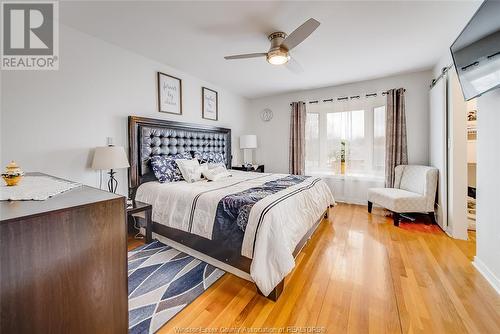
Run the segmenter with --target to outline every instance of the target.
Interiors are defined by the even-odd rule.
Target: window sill
[[[329,172],[305,172],[306,175],[319,177],[338,180],[342,180],[367,181],[380,182],[384,182],[384,177],[367,174],[336,174]]]

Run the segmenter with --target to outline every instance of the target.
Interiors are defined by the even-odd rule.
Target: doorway
[[[477,165],[476,154],[477,128],[477,106],[476,99],[474,99],[466,102],[467,110],[467,215],[468,231],[476,231],[476,163]]]

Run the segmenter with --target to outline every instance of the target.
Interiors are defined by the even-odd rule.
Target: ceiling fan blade
[[[285,47],[286,49],[291,50],[306,39],[309,35],[317,29],[320,24],[316,19],[311,18],[296,29],[289,35],[284,40],[281,45]]]
[[[300,63],[293,57],[292,56],[288,62],[287,61],[286,67],[287,69],[296,74],[301,74],[305,71],[304,70]]]
[[[244,54],[229,56],[227,56],[223,57],[227,60],[240,59],[253,58],[262,57],[267,55],[267,53],[251,53],[249,54]]]

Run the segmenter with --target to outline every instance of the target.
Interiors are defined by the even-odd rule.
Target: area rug
[[[128,252],[128,282],[129,316],[129,333],[154,333],[168,321],[200,295],[222,276],[225,272],[197,259],[157,241],[148,244]]]

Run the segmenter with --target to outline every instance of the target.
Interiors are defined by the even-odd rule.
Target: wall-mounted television
[[[465,100],[469,100],[495,88],[500,88],[500,1],[496,0],[485,0],[472,18],[450,48]]]

